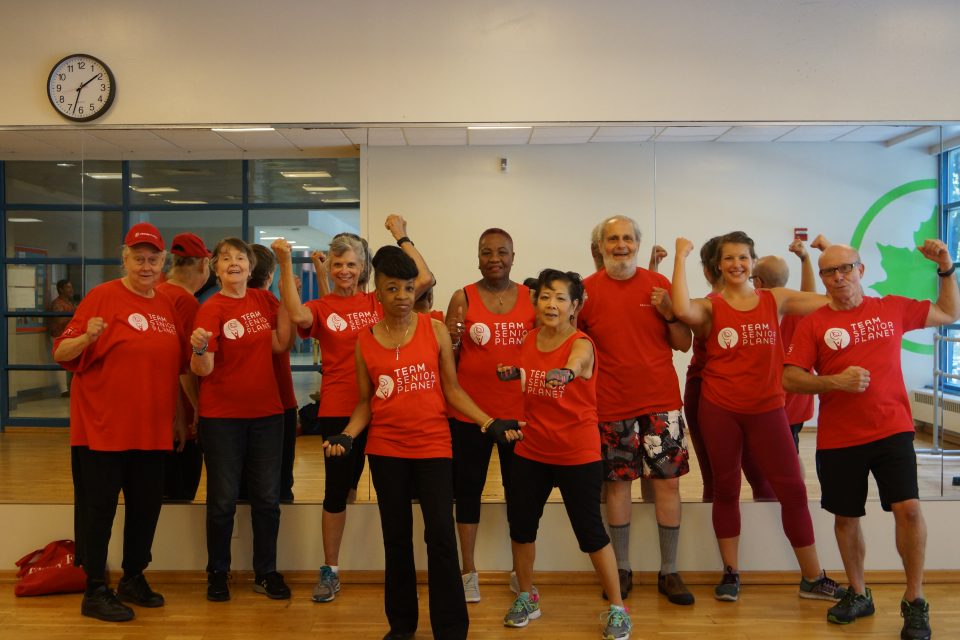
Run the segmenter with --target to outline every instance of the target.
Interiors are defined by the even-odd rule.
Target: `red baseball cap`
[[[205,246],[202,240],[194,234],[190,233],[181,233],[174,237],[171,244],[171,253],[183,257],[193,257],[197,258],[210,257],[211,253]]]
[[[149,223],[141,222],[132,226],[125,237],[124,244],[130,248],[138,244],[147,244],[161,251],[165,249],[164,242],[160,233],[156,227]]]

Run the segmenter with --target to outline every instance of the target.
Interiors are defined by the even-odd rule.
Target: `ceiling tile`
[[[446,145],[462,146],[467,144],[467,129],[464,127],[407,127],[402,131],[408,145],[415,146]]]
[[[729,130],[731,127],[723,126],[671,126],[666,128],[655,138],[659,142],[706,142],[715,140]]]
[[[655,134],[655,128],[647,126],[600,126],[590,140],[592,142],[641,142],[649,140]]]
[[[920,129],[920,127],[914,126],[901,126],[869,125],[860,127],[855,130],[836,139],[836,141],[843,142],[883,142],[911,132]]]
[[[484,128],[468,129],[468,145],[523,145],[528,143],[532,132],[532,127],[521,127],[519,128]]]
[[[796,128],[796,125],[778,125],[772,126],[760,125],[756,126],[751,125],[747,126],[736,126],[731,128],[716,140],[719,142],[772,142]]]
[[[368,146],[405,146],[406,142],[401,128],[371,128],[368,129]]]
[[[849,133],[861,127],[857,125],[804,125],[796,128],[778,139],[777,142],[827,142]]]
[[[334,128],[285,128],[275,131],[286,139],[297,148],[302,149],[345,146],[354,144],[344,133],[343,130]]]
[[[159,136],[187,152],[208,152],[213,151],[236,152],[241,150],[239,146],[213,132],[208,129],[164,129],[156,132]]]
[[[356,128],[354,129],[344,129],[342,130],[345,136],[355,145],[366,145],[368,141],[367,130],[366,128]]]
[[[579,126],[559,127],[540,126],[535,127],[530,138],[530,144],[576,144],[589,142],[591,138],[598,129],[594,126]]]

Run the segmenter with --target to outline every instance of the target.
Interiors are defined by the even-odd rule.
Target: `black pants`
[[[374,486],[376,490],[385,550],[385,607],[391,631],[397,633],[414,632],[418,624],[418,601],[413,546],[413,521],[410,497],[412,488],[417,488],[424,522],[424,536],[427,547],[429,606],[432,632],[436,640],[461,640],[467,637],[469,622],[462,584],[452,510],[451,460],[447,458],[413,459],[368,455]]]
[[[292,502],[294,497],[292,490],[294,479],[293,473],[295,456],[297,420],[297,407],[285,409],[283,416],[283,446],[281,464],[281,475],[280,500],[286,502]]]
[[[83,567],[87,575],[88,585],[104,583],[108,548],[120,491],[124,494],[125,506],[122,568],[126,574],[142,573],[151,560],[151,550],[163,496],[164,451],[95,451],[83,446],[73,446],[71,450],[75,505],[76,564]]]
[[[195,499],[201,477],[203,464],[203,456],[201,448],[196,440],[186,440],[183,451],[165,452],[164,491],[164,498],[169,500],[186,501],[191,501]]]
[[[480,522],[481,498],[487,476],[488,468],[495,440],[480,431],[480,427],[474,423],[464,422],[450,418],[450,423],[454,460],[454,492],[456,500],[456,519],[457,523],[475,524]],[[511,464],[513,457],[514,443],[496,443],[500,463],[501,479],[505,495],[509,501],[510,491]]]
[[[350,453],[343,456],[324,457],[325,483],[323,509],[330,513],[340,513],[346,510],[349,491],[357,489],[365,464],[365,446],[369,429],[364,429],[354,440]],[[341,434],[349,422],[349,417],[325,417],[316,418],[320,434],[325,440],[334,435]]]

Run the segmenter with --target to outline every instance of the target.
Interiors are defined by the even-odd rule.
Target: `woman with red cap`
[[[185,330],[181,336],[185,353],[189,348],[189,333],[200,305],[194,294],[208,281],[210,270],[210,252],[199,237],[191,233],[182,233],[174,237],[170,249],[172,260],[167,276],[167,280],[157,285],[156,290],[168,297],[173,304],[178,321]],[[164,495],[166,499],[193,501],[199,485],[203,463],[202,451],[197,443],[196,426],[198,395],[197,377],[187,368],[181,375],[180,410],[177,417],[181,422],[180,429],[186,434],[166,458],[164,481]]]
[[[128,231],[122,253],[124,277],[95,286],[77,308],[76,313],[54,345],[54,359],[74,374],[71,398],[71,455],[75,497],[76,561],[87,573],[87,585],[81,607],[81,614],[107,621],[127,621],[135,616],[123,601],[146,607],[162,607],[165,599],[151,589],[142,573],[150,561],[152,544],[162,502],[164,456],[172,448],[179,375],[186,361],[173,303],[155,290],[165,259],[164,242],[154,225],[139,222]],[[107,586],[104,566],[120,490],[125,494],[122,576],[116,593]]]

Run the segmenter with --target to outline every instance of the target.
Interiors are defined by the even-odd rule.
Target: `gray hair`
[[[635,238],[638,244],[642,241],[642,232],[638,224],[634,219],[624,215],[619,214],[606,218],[602,221],[593,229],[592,236],[592,242],[602,254],[601,246],[604,240],[603,232],[606,225],[612,222],[619,221],[623,221],[628,222],[632,225]]]
[[[361,265],[361,271],[358,282],[358,286],[362,288],[368,283],[372,269],[372,265],[371,258],[367,242],[363,238],[351,233],[343,233],[335,235],[329,244],[329,253],[334,256],[340,256],[348,251],[352,251],[356,254]]]

